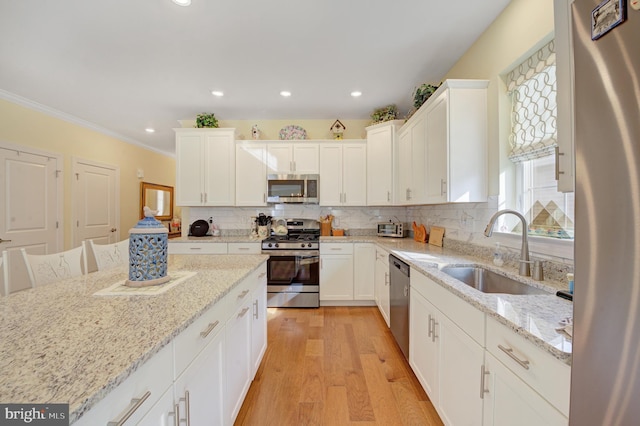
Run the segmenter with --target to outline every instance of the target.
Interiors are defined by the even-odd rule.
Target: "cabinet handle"
[[[404,289],[404,296],[407,297],[408,293],[408,286],[405,286]]]
[[[249,307],[245,307],[238,315],[237,318],[239,318],[244,317],[244,316],[248,311],[250,309]]]
[[[254,308],[254,313],[253,315],[255,320],[256,318],[256,321],[259,317],[258,300],[255,300],[253,304]]]
[[[529,366],[530,362],[527,360],[522,360],[515,355],[512,348],[507,348],[499,344],[498,347],[501,350],[505,353],[511,358],[524,368],[528,370],[530,368]]]
[[[433,321],[433,329],[432,342],[435,342],[436,338],[438,337],[436,333],[436,328],[439,323],[436,320],[434,316]]]
[[[199,194],[201,195],[200,199],[201,197],[201,203],[203,203],[203,193]]]
[[[344,199],[343,203],[345,203],[346,205],[347,201],[347,195],[348,194],[344,193]]]
[[[199,247],[190,247],[190,250],[200,250],[203,248]]]
[[[559,180],[560,176],[560,174],[564,174],[564,171],[560,171],[560,156],[564,156],[565,154],[560,152],[558,146],[555,146],[555,180]]]
[[[266,203],[266,195],[267,194],[263,193],[263,203]]]
[[[249,290],[245,290],[240,294],[238,295],[238,299],[241,299],[245,297],[249,292]]]
[[[186,413],[185,416],[186,426],[190,426],[190,403],[189,392],[187,389],[185,392],[185,397],[180,399],[179,403],[180,402],[184,402],[185,404],[185,409]],[[178,420],[181,421],[181,419]]]
[[[385,286],[388,286],[389,282],[388,281],[389,276],[388,272],[385,272]]]
[[[259,274],[258,279],[260,279],[266,276],[268,274],[265,272],[263,272]]]
[[[237,249],[240,251],[246,251],[250,249],[247,247],[238,247]]]
[[[169,413],[169,415],[174,417],[174,426],[180,426],[179,403],[174,405],[174,411]]]
[[[329,250],[336,251],[342,251],[342,248],[332,248]]]
[[[392,201],[390,199],[390,191],[387,191],[387,200],[388,202]]]
[[[485,387],[485,376],[489,375],[490,374],[489,370],[488,372],[483,364],[481,367],[481,376],[480,395],[480,399],[484,399],[484,394],[489,392]]]
[[[214,322],[209,324],[207,328],[208,329],[206,329],[200,333],[200,335],[202,338],[206,338],[220,322],[217,320]]]
[[[441,179],[441,195],[442,195],[446,194],[446,181],[443,179]]]
[[[430,313],[428,316],[428,337],[431,338],[432,336],[433,331],[432,326],[432,317]]]
[[[207,203],[207,193],[204,193],[204,203]]]
[[[107,422],[107,426],[122,426],[149,397],[152,392],[148,391],[140,398],[135,398],[131,399],[131,407],[123,416],[123,417],[116,421]]]

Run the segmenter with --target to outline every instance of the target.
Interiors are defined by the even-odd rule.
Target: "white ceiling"
[[[174,154],[174,127],[179,127],[177,120],[194,119],[199,112],[214,112],[219,119],[367,119],[375,108],[396,103],[404,115],[411,106],[413,89],[422,83],[438,83],[441,78],[508,4],[509,0],[460,0],[453,2],[438,0],[268,0],[193,0],[190,7],[180,7],[168,0],[0,0],[0,97],[33,102],[94,125],[128,141]],[[225,91],[222,99],[211,96],[212,89]],[[294,93],[289,99],[279,96],[281,89]],[[358,99],[349,95],[354,89],[364,92]],[[145,134],[145,127],[156,128],[155,134]]]

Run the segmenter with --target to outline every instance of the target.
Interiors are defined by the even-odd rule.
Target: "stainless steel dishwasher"
[[[410,266],[393,255],[389,255],[390,283],[390,329],[395,339],[407,360],[409,356],[409,300]]]

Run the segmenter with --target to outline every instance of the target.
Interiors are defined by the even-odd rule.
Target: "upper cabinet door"
[[[267,158],[268,174],[288,174],[293,173],[293,148],[291,144],[286,143],[282,144],[278,143],[273,143],[268,145],[267,152]]]
[[[342,146],[339,144],[326,145],[322,144],[320,150],[320,205],[327,206],[334,206],[341,205],[342,201],[342,166],[343,162],[342,155]]]
[[[176,188],[175,193],[176,205],[181,206],[198,206],[204,204],[204,165],[202,160],[204,153],[204,149],[201,134],[176,134]]]
[[[557,109],[557,139],[558,148],[556,154],[556,175],[558,191],[565,192],[574,192],[575,173],[574,153],[574,113],[573,109],[574,91],[574,73],[571,6],[574,0],[554,0],[554,18],[556,57]]]
[[[266,195],[267,149],[265,144],[259,143],[248,142],[236,144],[236,206],[262,206],[266,205]]]
[[[366,179],[367,179],[366,156],[366,144],[343,144],[342,174],[343,178],[343,190],[342,205],[351,206],[365,206],[367,202],[366,196],[367,190]]]
[[[307,142],[302,143],[297,143],[293,144],[293,158],[294,174],[319,174],[319,144],[311,144]]]
[[[203,158],[204,160],[204,186],[205,190],[204,205],[209,206],[233,206],[235,203],[235,140],[233,131],[219,132],[208,133],[204,135],[205,154]]]
[[[376,206],[385,205],[393,205],[394,201],[394,175],[397,147],[397,132],[404,121],[395,120],[368,127],[367,132],[367,178],[367,201],[368,205]]]
[[[442,203],[448,201],[447,193],[448,175],[448,157],[447,153],[448,143],[448,134],[447,93],[442,93],[429,108],[426,112],[427,152],[427,172],[426,193],[427,203]]]

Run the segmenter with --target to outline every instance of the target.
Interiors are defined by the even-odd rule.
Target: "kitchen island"
[[[168,261],[168,273],[195,273],[165,292],[157,295],[99,296],[94,294],[127,278],[128,268],[124,266],[112,270],[97,272],[50,285],[16,293],[0,300],[0,372],[0,401],[4,403],[69,403],[70,424],[74,422],[163,349],[202,315],[217,304],[266,262],[267,255],[206,255],[202,256],[170,255]]]

